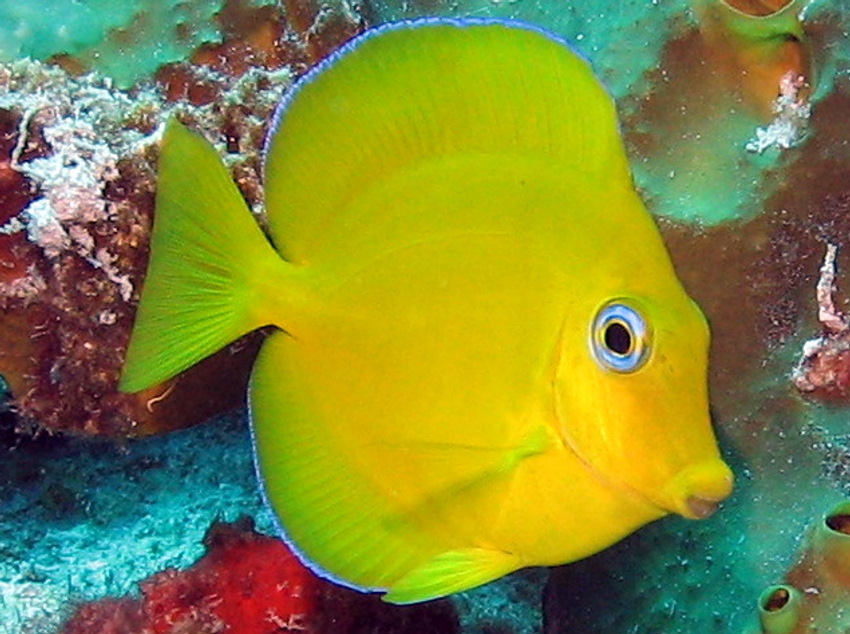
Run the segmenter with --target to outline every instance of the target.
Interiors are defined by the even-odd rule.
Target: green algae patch
[[[225,3],[221,0],[166,0],[126,2],[114,2],[110,0],[93,0],[83,3],[70,0],[44,0],[39,2],[0,3],[0,61],[6,62],[25,57],[43,61],[62,55],[73,56],[85,65],[113,79],[119,87],[125,88],[152,74],[164,64],[185,60],[195,49],[204,44],[221,42],[221,32],[217,17]],[[269,3],[262,0],[250,0],[249,4],[260,6]]]

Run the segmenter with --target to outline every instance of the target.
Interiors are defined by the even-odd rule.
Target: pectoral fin
[[[523,567],[519,556],[501,551],[478,548],[468,548],[443,553],[405,575],[382,597],[384,601],[397,604],[406,604],[429,600],[482,585]]]

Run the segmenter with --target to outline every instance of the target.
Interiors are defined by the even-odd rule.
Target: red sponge
[[[233,524],[215,523],[204,537],[208,552],[188,570],[167,569],[140,583],[142,598],[137,601],[108,599],[81,607],[63,630],[63,634],[87,634],[111,631],[127,634],[175,634],[189,632],[196,634],[230,633],[247,634],[280,634],[284,632],[314,632],[314,619],[321,581],[302,565],[281,540],[255,532],[250,518]]]

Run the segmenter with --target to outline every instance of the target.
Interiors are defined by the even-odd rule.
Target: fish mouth
[[[570,435],[562,433],[563,442],[593,476],[604,485],[619,490],[633,499],[639,500],[644,504],[659,511],[661,516],[665,513],[674,513],[689,519],[700,520],[709,518],[718,510],[722,502],[731,494],[734,484],[734,476],[730,468],[719,458],[713,458],[688,467],[681,471],[659,492],[653,494],[633,486],[617,478],[610,477],[585,458]]]
[[[707,519],[716,513],[722,503],[732,492],[735,478],[727,464],[718,458],[699,463],[686,468],[680,472],[660,491],[654,494],[636,488],[625,483],[620,483],[624,489],[647,504],[664,512],[677,514],[687,519],[698,520]]]
[[[711,517],[719,508],[722,502],[731,495],[734,484],[734,475],[726,463],[717,455],[684,468],[665,486],[658,490],[650,492],[604,472],[585,456],[579,445],[570,433],[560,414],[560,394],[553,379],[552,386],[555,395],[553,413],[563,444],[603,486],[618,490],[623,494],[658,512],[655,517],[668,513],[674,513],[689,519],[699,520]]]
[[[722,500],[714,500],[702,498],[695,496],[689,496],[686,501],[686,506],[690,512],[692,519],[706,519],[714,514],[718,509]]]
[[[696,464],[683,470],[665,487],[664,496],[670,503],[663,505],[671,511],[689,519],[702,520],[710,517],[719,509],[721,502],[731,494],[734,483],[734,477],[728,466],[719,458]]]
[[[634,494],[649,504],[668,513],[677,514],[687,519],[698,520],[707,519],[717,512],[725,499],[729,497],[732,491],[734,479],[728,467],[719,460],[719,465],[713,465],[712,470],[718,475],[712,480],[695,481],[689,476],[693,469],[688,469],[674,479],[670,486],[665,488],[660,496],[650,494],[627,487]]]
[[[675,476],[669,484],[656,494],[649,493],[616,478],[608,477],[583,457],[572,444],[568,443],[573,452],[591,473],[601,482],[607,486],[617,489],[648,506],[657,509],[661,514],[674,513],[689,519],[700,520],[710,518],[720,507],[722,502],[731,494],[734,484],[734,476],[727,464],[718,458],[688,467]]]

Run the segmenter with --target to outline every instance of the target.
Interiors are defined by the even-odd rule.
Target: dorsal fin
[[[628,167],[619,134],[613,102],[592,73],[590,66],[555,36],[522,24],[493,20],[424,19],[377,28],[353,40],[304,77],[279,107],[267,144],[265,158],[266,201],[272,235],[279,250],[292,262],[307,261],[314,249],[310,246],[324,237],[323,228],[370,184],[415,164],[457,154],[528,154],[544,158],[549,163],[563,163],[567,170],[579,169],[588,178],[604,177],[612,182],[629,182]]]

